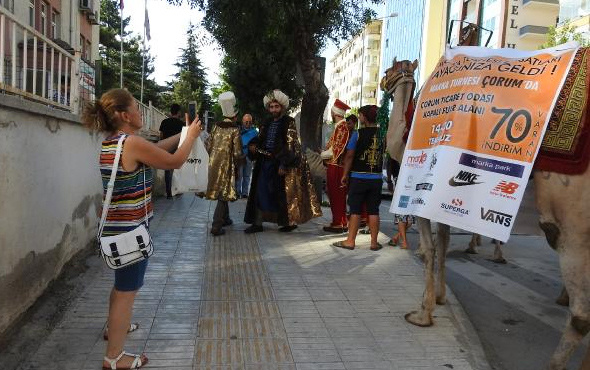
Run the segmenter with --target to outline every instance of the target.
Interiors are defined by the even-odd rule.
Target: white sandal
[[[104,361],[110,364],[110,368],[103,366],[103,370],[114,370],[118,369],[117,366],[118,361],[125,355],[129,356],[134,357],[134,361],[132,363],[129,368],[124,369],[137,369],[142,367],[149,362],[146,356],[144,363],[141,359],[142,355],[137,355],[129,353],[122,351],[120,355],[119,355],[114,359],[109,358],[106,356],[104,356]]]
[[[127,332],[127,333],[131,333],[139,329],[139,323],[132,323],[131,322],[130,327]],[[104,330],[103,334],[103,338],[105,341],[108,340],[108,327]]]

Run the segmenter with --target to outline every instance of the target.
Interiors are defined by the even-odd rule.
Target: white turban
[[[281,91],[277,89],[275,89],[267,94],[263,99],[263,101],[265,108],[268,108],[269,104],[274,101],[278,102],[286,110],[289,106],[289,97]]]
[[[237,114],[235,106],[236,104],[236,99],[234,93],[230,91],[228,91],[219,95],[218,99],[219,105],[221,106],[223,117],[233,118]]]

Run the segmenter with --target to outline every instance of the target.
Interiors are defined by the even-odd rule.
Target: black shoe
[[[251,225],[251,226],[245,229],[244,232],[247,234],[249,234],[261,232],[263,231],[263,227],[261,226],[255,225]]]
[[[248,197],[248,195],[242,195],[241,198],[243,199],[247,199]]]
[[[167,195],[166,199],[173,199],[172,195]]]
[[[211,232],[212,235],[215,236],[220,236],[225,234],[225,230],[223,229],[216,229],[218,230],[212,229]]]
[[[225,221],[222,226],[229,226],[233,225],[233,220],[229,219]]]
[[[343,233],[348,231],[348,228],[344,227],[326,226],[324,226],[323,229],[325,232],[336,233]]]
[[[294,230],[299,226],[295,225],[291,225],[289,226],[284,226],[280,228],[279,229],[280,232],[290,232]]]

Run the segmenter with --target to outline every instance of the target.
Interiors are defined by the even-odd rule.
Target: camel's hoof
[[[412,311],[404,316],[405,320],[410,323],[417,326],[422,327],[429,327],[433,325],[433,322],[431,318],[430,318],[426,320],[422,318],[422,314],[421,316],[418,311]]]
[[[568,307],[569,305],[569,297],[561,297],[561,296],[556,299],[555,303],[561,306]]]
[[[446,298],[447,297],[437,297],[436,300],[436,304],[439,305],[445,305],[447,301]]]
[[[478,252],[471,246],[463,251],[466,253],[469,254],[478,254]]]
[[[496,258],[494,259],[488,259],[492,262],[499,264],[507,264],[507,260],[503,258]]]

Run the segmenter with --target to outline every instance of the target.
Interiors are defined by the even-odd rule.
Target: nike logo
[[[451,178],[449,181],[449,185],[453,187],[463,186],[470,185],[481,184],[482,182],[464,181],[459,182],[454,179],[456,178]]]

